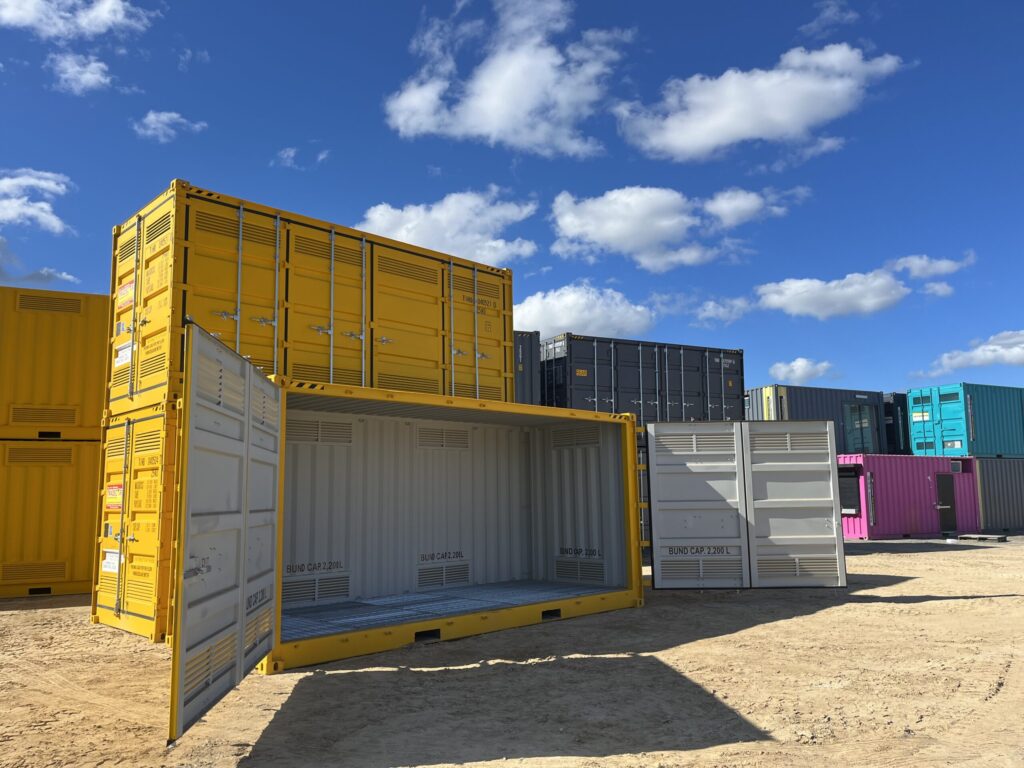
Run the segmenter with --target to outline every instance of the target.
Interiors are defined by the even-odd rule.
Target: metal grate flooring
[[[318,606],[283,609],[281,639],[285,642],[379,627],[507,608],[610,591],[610,587],[538,581],[510,581],[490,584],[447,588],[407,594],[357,600]]]

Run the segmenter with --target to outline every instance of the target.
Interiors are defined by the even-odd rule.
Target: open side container
[[[186,391],[182,411],[182,457],[172,615],[173,653],[171,739],[176,739],[263,659],[262,670],[270,672],[394,648],[423,639],[449,639],[642,604],[636,506],[634,418],[421,394],[265,379],[258,370],[196,326],[188,326]]]

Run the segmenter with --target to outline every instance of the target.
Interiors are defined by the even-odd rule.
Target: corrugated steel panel
[[[908,391],[912,450],[917,455],[949,456],[1024,457],[1024,388],[1018,388],[960,383],[956,384],[917,388]]]
[[[887,450],[883,396],[881,392],[798,386],[771,385],[748,390],[745,401],[749,420],[827,420],[835,423],[835,437],[839,453],[867,452],[884,454]]]
[[[0,287],[0,439],[54,439],[99,440],[104,395],[103,374],[106,358],[109,297],[102,295]]]
[[[88,593],[91,580],[96,494],[99,471],[100,444],[96,442],[18,440],[0,442],[0,597]]]
[[[979,458],[974,461],[978,485],[980,523],[982,532],[1003,532],[1024,530],[1024,459],[1006,458]]]
[[[840,518],[838,484],[832,424],[822,421],[759,422],[734,424],[654,424],[647,427],[655,448],[652,454],[652,516],[655,587],[723,587],[846,586],[846,577]]]
[[[165,193],[115,229],[111,291],[114,301],[109,367],[109,410],[118,414],[180,398],[184,360],[183,327],[189,317],[269,374],[283,374],[297,380],[368,386],[507,401],[513,400],[511,272],[194,187],[176,180]]]
[[[540,336],[539,332],[514,331],[515,401],[524,404],[538,405],[542,404],[541,400],[540,351]]]
[[[542,401],[544,405],[610,413],[634,413],[641,425],[651,422],[733,421],[743,419],[743,351],[609,338],[565,333],[541,342]]]
[[[844,504],[843,527],[844,536],[849,539],[874,539],[939,536],[943,531],[940,521],[937,475],[949,475],[954,489],[956,529],[960,533],[973,533],[979,531],[979,511],[974,460],[937,457],[887,455],[855,455],[838,456],[841,474],[844,467],[853,471],[858,492],[857,505]]]
[[[912,453],[909,432],[909,412],[907,394],[899,392],[883,394],[884,408],[884,414],[887,454],[908,455]]]

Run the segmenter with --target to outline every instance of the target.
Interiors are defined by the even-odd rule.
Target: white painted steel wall
[[[283,600],[288,607],[401,594],[440,587],[528,579],[559,580],[616,586],[625,584],[626,573],[620,428],[613,425],[532,428],[346,414],[289,409],[286,418]]]
[[[654,585],[660,588],[737,588],[750,586],[747,531],[745,510],[741,422],[648,424],[653,546]]]
[[[846,586],[846,577],[841,528],[834,430],[830,422],[663,423],[648,425],[650,444],[654,586],[660,588]]]

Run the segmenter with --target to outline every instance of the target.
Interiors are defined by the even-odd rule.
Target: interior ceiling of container
[[[561,415],[550,415],[535,412],[527,413],[500,411],[489,408],[438,406],[353,397],[341,397],[325,394],[313,394],[289,392],[287,396],[287,408],[292,409],[359,415],[369,415],[428,420],[527,427],[579,425],[583,420],[566,418]]]

